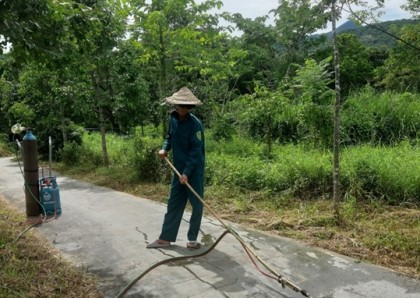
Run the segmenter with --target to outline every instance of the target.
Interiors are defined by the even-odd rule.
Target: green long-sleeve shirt
[[[190,113],[187,114],[185,120],[180,120],[176,111],[173,111],[170,116],[168,132],[162,147],[163,150],[168,151],[172,149],[173,153],[173,159],[174,165],[179,172],[189,177],[193,171],[199,171],[198,173],[202,174],[204,170],[205,154],[205,146],[203,125],[197,117]]]

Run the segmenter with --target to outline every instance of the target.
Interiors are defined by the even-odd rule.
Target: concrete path
[[[63,256],[85,270],[98,276],[101,281],[98,287],[105,297],[114,297],[134,279],[151,266],[167,258],[201,253],[225,231],[216,219],[210,218],[203,219],[201,241],[207,244],[199,250],[191,252],[185,248],[186,234],[188,223],[183,220],[176,245],[168,249],[146,249],[146,245],[156,239],[159,234],[166,206],[152,201],[64,177],[57,176],[60,191],[62,214],[58,219],[35,228],[61,252]],[[325,298],[420,298],[420,285],[418,280],[408,278],[381,267],[359,262],[353,259],[328,251],[311,247],[286,238],[274,237],[233,224],[240,235],[258,255],[262,259],[278,272],[314,297]],[[214,250],[205,256],[158,267],[141,279],[126,293],[125,297],[304,297],[288,288],[282,288],[278,282],[261,274],[253,265],[240,244],[232,235],[227,235]],[[25,213],[25,199],[23,189],[23,179],[17,163],[8,158],[0,158],[0,192],[14,205]],[[184,213],[184,219],[188,220],[190,214]]]

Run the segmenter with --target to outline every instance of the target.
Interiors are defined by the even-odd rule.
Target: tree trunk
[[[166,97],[167,81],[166,50],[162,27],[159,27],[159,64],[160,62],[159,69],[160,69],[159,74],[159,101],[164,99],[165,95]],[[160,110],[161,115],[162,127],[162,137],[165,138],[167,133],[167,118],[166,108],[163,106]],[[160,5],[160,1],[159,4],[158,9],[161,9]]]
[[[63,139],[63,144],[66,144],[68,142],[67,135],[67,128],[64,110],[64,104],[60,104],[60,109],[61,127]]]
[[[272,154],[272,124],[271,126],[272,121],[271,117],[267,120],[269,120],[267,123],[267,135],[268,153],[268,158],[272,159],[271,158]]]
[[[104,109],[101,102],[100,95],[99,79],[96,74],[94,70],[91,75],[92,79],[92,83],[94,87],[95,97],[96,104],[98,105],[99,120],[101,139],[102,154],[103,162],[105,166],[109,166],[109,156],[107,150],[106,137],[105,120]]]
[[[100,107],[99,110],[100,127],[101,141],[102,152],[103,160],[105,166],[109,166],[109,158],[107,150],[106,138],[105,119],[104,115],[104,111],[103,107]]]
[[[337,11],[336,0],[332,0],[332,22],[333,40],[334,58],[335,80],[335,92],[334,115],[333,153],[333,194],[335,214],[335,218],[337,223],[341,224],[340,203],[341,203],[340,184],[340,138],[339,134],[340,128],[340,73],[339,54],[337,40],[336,25]]]

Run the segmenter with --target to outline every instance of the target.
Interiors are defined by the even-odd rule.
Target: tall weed
[[[373,147],[365,145],[362,146],[349,148],[343,152],[342,171],[342,181],[344,190],[349,194],[358,198],[372,198],[376,199],[380,198],[385,199],[391,203],[398,203],[410,201],[420,201],[420,150],[415,146],[411,146],[407,141],[392,147]]]
[[[399,94],[391,92],[386,92],[381,94],[377,94],[370,88],[365,88],[364,90],[348,98],[344,104],[342,113],[341,122],[342,137],[346,144],[356,144],[369,143],[373,145],[382,144],[391,145],[405,139],[415,140],[419,137],[418,133],[420,130],[420,95],[416,94],[406,93]]]
[[[206,182],[210,185],[219,184],[236,186],[248,190],[264,190],[285,195],[290,195],[302,198],[321,197],[330,197],[332,192],[332,152],[309,149],[304,146],[290,145],[276,146],[271,159],[263,157],[263,147],[257,146],[251,142],[245,140],[241,143],[233,142],[221,142],[215,151],[207,150]],[[365,145],[343,149],[341,155],[341,181],[343,194],[347,197],[354,197],[358,199],[384,199],[391,203],[418,202],[420,197],[420,153],[417,146],[412,146],[410,142],[406,141],[392,147],[379,146],[375,147]],[[240,148],[241,154],[235,154],[235,150]]]
[[[224,143],[223,149],[219,149],[216,154],[209,153],[207,160],[207,178],[209,183],[223,183],[230,184],[251,190],[256,190],[267,189],[273,192],[277,192],[290,193],[296,195],[305,195],[309,196],[322,194],[328,192],[330,183],[331,171],[328,170],[330,166],[330,159],[327,155],[314,150],[309,151],[298,146],[289,145],[277,147],[274,153],[274,158],[268,159],[256,152],[247,156],[243,156],[239,157],[232,153],[230,146],[236,147],[235,144]],[[242,142],[242,150],[247,151],[243,148],[247,142]]]

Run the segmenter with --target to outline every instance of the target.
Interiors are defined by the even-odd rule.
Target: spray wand
[[[249,253],[256,258],[268,271],[275,275],[275,279],[281,284],[283,288],[287,286],[296,292],[300,292],[303,296],[307,297],[311,297],[307,291],[302,289],[295,284],[284,277],[278,273],[255,253],[245,242],[235,230],[232,227],[227,225],[209,206],[201,197],[192,187],[187,181],[185,184],[189,189],[203,204],[210,212],[222,225],[230,233],[238,240],[250,257]],[[165,161],[177,175],[179,178],[181,175],[174,165],[169,161],[167,157],[163,157]]]

